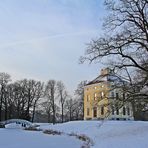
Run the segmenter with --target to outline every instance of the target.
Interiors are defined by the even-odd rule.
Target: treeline
[[[45,83],[40,81],[24,79],[13,82],[12,83],[11,77],[9,74],[5,73],[0,73],[0,121],[10,119],[16,118],[21,119],[25,119],[34,122],[34,120],[37,121],[35,116],[38,116],[38,122],[39,122],[41,118],[46,118],[47,120],[44,119],[45,122],[52,122],[52,123],[68,121],[73,120],[83,119],[83,100],[82,96],[83,92],[80,93],[78,90],[84,91],[82,90],[84,89],[80,89],[81,85],[78,85],[78,89],[76,90],[75,97],[70,96],[67,91],[63,82],[61,81],[49,80],[49,81]]]

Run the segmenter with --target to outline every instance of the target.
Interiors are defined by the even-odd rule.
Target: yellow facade
[[[86,119],[99,118],[101,119],[106,117],[108,113],[109,108],[108,107],[108,102],[109,104],[108,97],[109,87],[107,83],[101,83],[97,84],[89,85],[85,86],[84,91],[84,118]],[[97,117],[94,116],[94,109],[97,108]],[[101,108],[103,111],[102,112],[104,113],[101,113]],[[102,108],[103,106],[103,109]]]
[[[111,93],[112,95],[111,89],[112,81],[108,81],[109,77],[110,74],[110,78],[114,76],[111,75],[111,72],[108,68],[106,69],[101,70],[101,74],[95,79],[87,84],[84,88],[84,118],[85,120],[94,119],[102,119],[106,118],[111,119],[115,118],[118,119],[125,119],[129,120],[133,118],[131,113],[129,116],[129,113],[123,113],[123,108],[125,107],[121,108],[119,106],[120,110],[121,111],[113,111],[111,103],[112,104],[119,104],[122,102],[115,99],[117,96],[113,99],[111,97]],[[121,97],[124,95],[118,90],[114,90],[114,93],[119,96],[117,97]],[[129,106],[125,105],[126,109],[129,109]]]

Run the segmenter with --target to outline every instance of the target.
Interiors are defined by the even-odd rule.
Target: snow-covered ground
[[[103,122],[97,121],[73,121],[75,122],[70,122],[62,124],[53,125],[47,126],[49,125],[41,125],[41,128],[44,129],[48,129],[49,127],[52,129],[54,129],[68,133],[74,132],[75,133],[85,134],[86,135],[90,137],[94,142],[94,148],[126,148],[124,147],[131,148],[148,148],[148,122],[136,121],[106,121],[102,123]]]
[[[64,132],[65,134],[59,135],[53,135],[55,136],[45,134],[41,131],[26,131],[19,129],[12,129],[8,126],[9,128],[4,129],[0,129],[0,148],[80,148],[83,144],[83,142],[73,137],[68,136],[66,133],[69,133],[84,134],[91,138],[94,142],[94,146],[91,147],[94,148],[126,148],[124,147],[131,148],[148,148],[148,122],[132,121],[105,121],[102,125],[102,121],[72,121],[74,122],[69,122],[62,124],[51,125],[47,124],[40,124],[40,128],[44,130],[47,129],[53,129],[55,130]]]
[[[82,144],[82,142],[77,139],[76,139],[73,137],[69,137],[65,135],[57,136],[53,136],[46,134],[43,133],[38,131],[28,131],[17,129],[12,129],[8,128],[10,129],[0,129],[0,148],[80,148]]]

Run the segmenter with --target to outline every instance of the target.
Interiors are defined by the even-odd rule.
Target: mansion
[[[124,81],[119,77],[111,70],[108,68],[105,69],[102,69],[100,75],[96,78],[88,83],[84,88],[84,120],[98,119],[99,120],[103,119],[116,120],[133,120],[133,117],[132,108],[129,102],[123,101],[129,96],[121,90],[121,87],[114,87],[116,83],[116,85],[124,84],[123,83]]]

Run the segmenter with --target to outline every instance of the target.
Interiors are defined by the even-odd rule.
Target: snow
[[[46,134],[41,133],[43,132],[35,131],[27,131],[16,129],[0,129],[0,148],[61,148],[59,147],[66,148],[80,148],[82,144],[83,143],[73,137],[69,137],[65,135],[59,136],[53,136]]]
[[[133,148],[147,148],[148,146],[148,122],[136,121],[103,121],[105,122],[97,121],[74,121],[65,123],[61,124],[58,124],[54,125],[46,123],[47,124],[40,124],[40,128],[44,130],[47,129],[53,129],[55,130],[64,132],[65,134],[52,136],[52,135],[45,134],[41,131],[25,131],[21,129],[14,129],[13,126],[9,126],[9,128],[4,129],[0,129],[0,148],[55,148],[80,148],[83,144],[83,142],[73,137],[68,136],[66,133],[69,133],[84,134],[89,137],[94,141],[94,146],[93,144],[92,148],[126,148],[124,147]]]
[[[46,126],[48,125],[41,125],[41,128],[44,129],[49,128],[54,129],[68,133],[75,132],[73,133],[84,134],[90,137],[94,142],[94,148],[100,148],[98,147],[105,148],[123,148],[127,147],[134,148],[144,148],[148,147],[148,122],[136,121],[106,121],[102,123],[101,121],[73,121],[75,122],[70,122],[62,124],[52,125]]]
[[[5,128],[10,129],[23,129],[22,125],[20,124],[13,123],[5,125]]]

